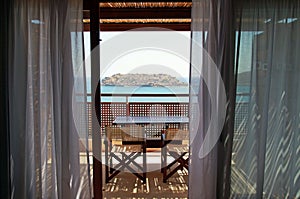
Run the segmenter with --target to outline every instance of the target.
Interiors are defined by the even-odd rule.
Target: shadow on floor
[[[145,185],[137,178],[133,175],[129,173],[125,172],[121,173],[113,179],[112,179],[110,183],[104,184],[103,189],[103,194],[105,199],[117,199],[121,198],[132,199],[171,199],[175,198],[180,199],[188,199],[188,172],[185,170],[179,171],[170,178],[167,183],[163,183],[162,174],[160,171],[147,172],[147,179]]]

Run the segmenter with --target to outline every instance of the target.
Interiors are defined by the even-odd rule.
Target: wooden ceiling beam
[[[177,31],[190,31],[190,23],[157,23],[153,24],[147,23],[129,23],[123,24],[125,23],[120,24],[116,24],[110,23],[112,24],[100,24],[100,31],[125,31],[134,29],[139,28],[152,28],[157,31],[157,28],[161,28],[166,29]],[[85,25],[84,23],[84,31],[89,31],[90,29],[90,24],[86,23]],[[149,31],[152,29],[146,29]]]
[[[178,19],[191,18],[191,8],[187,8],[183,7],[185,8],[100,8],[100,19],[173,19],[171,18]],[[83,14],[83,18],[85,19],[89,19],[89,11],[84,11]]]
[[[116,2],[192,2],[192,0],[128,0],[124,1],[116,0],[99,0],[99,3],[103,3]],[[85,0],[83,1],[87,1],[89,0]]]
[[[128,7],[124,8],[102,7],[101,8],[99,4],[99,11],[100,9],[99,19],[191,19],[191,7],[166,7],[144,8],[134,8]],[[163,28],[180,31],[190,31],[190,23],[103,23],[99,26],[101,31],[124,31],[133,29],[138,28],[148,27],[159,28]],[[83,16],[84,19],[90,19],[90,0],[84,0],[83,9],[84,7]],[[128,2],[190,2],[193,0],[182,1],[184,0],[164,0],[166,1],[159,0],[155,0],[139,1],[129,0]],[[84,27],[85,32],[90,30],[90,24],[85,22]],[[107,1],[103,0],[99,0],[99,3],[109,2],[123,2],[116,0]]]
[[[192,2],[192,0],[126,0],[126,2],[138,2],[136,3],[141,2]],[[83,3],[83,7],[85,10],[89,10],[90,8],[90,0],[84,0]],[[123,2],[125,1],[115,0],[99,0],[99,3],[103,3],[116,2]]]
[[[138,2],[136,3],[141,2],[192,2],[192,0],[143,0],[145,1],[139,0],[128,0],[124,1],[116,0],[99,0],[99,3],[110,3],[127,2]],[[90,6],[90,0],[84,0],[83,3],[83,7],[85,10],[89,10]]]

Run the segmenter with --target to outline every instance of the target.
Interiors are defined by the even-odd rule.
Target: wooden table
[[[118,125],[135,125],[133,124],[139,125],[158,124],[165,124],[165,128],[167,128],[169,123],[170,124],[188,124],[189,122],[189,118],[185,116],[117,116],[113,122],[113,124]],[[147,148],[161,148],[162,144],[160,134],[159,136],[153,137],[148,137],[146,138]]]
[[[189,122],[189,118],[185,116],[117,116],[113,122],[113,124],[122,124],[120,125],[129,124],[178,124],[187,123]]]

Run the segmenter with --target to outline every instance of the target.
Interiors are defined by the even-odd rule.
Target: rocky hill
[[[155,87],[172,86],[187,86],[187,83],[180,81],[175,77],[165,74],[122,74],[118,73],[110,77],[105,77],[102,81],[102,85],[107,86],[151,86]]]

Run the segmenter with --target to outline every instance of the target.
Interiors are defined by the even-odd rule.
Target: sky
[[[101,41],[100,45],[101,75],[101,79],[108,76],[118,73],[124,74],[131,73],[165,73],[176,77],[180,79],[188,79],[189,75],[190,33],[190,31],[127,31],[123,32],[101,32],[100,35]],[[239,69],[238,73],[250,71],[251,65],[251,56],[253,35],[256,33],[250,32],[242,32],[240,48]],[[89,61],[90,51],[90,37],[89,32],[84,32],[85,53],[87,70],[87,77],[91,77],[90,59]],[[152,48],[146,48],[148,43],[153,44]],[[174,53],[173,51],[179,52],[179,54]]]
[[[180,78],[188,78],[189,74],[189,69],[190,31],[178,32],[173,31],[169,32],[147,31],[130,32],[101,32],[100,39],[101,37],[100,49],[101,53],[100,57],[101,63],[101,78],[118,73],[124,74],[131,73],[165,73]],[[88,32],[84,32],[85,46],[85,53],[87,69],[87,77],[90,77],[91,73],[89,57],[90,53],[90,37]],[[160,41],[152,46],[143,48],[147,42],[151,44],[153,40],[157,40],[157,38],[163,38],[165,37],[171,38],[169,41]],[[174,54],[170,48],[171,45],[172,48],[178,48],[178,50],[183,52],[178,55]],[[117,50],[121,46],[127,46],[127,50],[121,52]],[[173,45],[180,40],[181,40],[180,45]],[[104,55],[106,51],[109,55]],[[113,54],[113,58],[108,57]],[[137,40],[141,41],[138,43],[135,41]],[[170,40],[173,42],[170,44]]]

